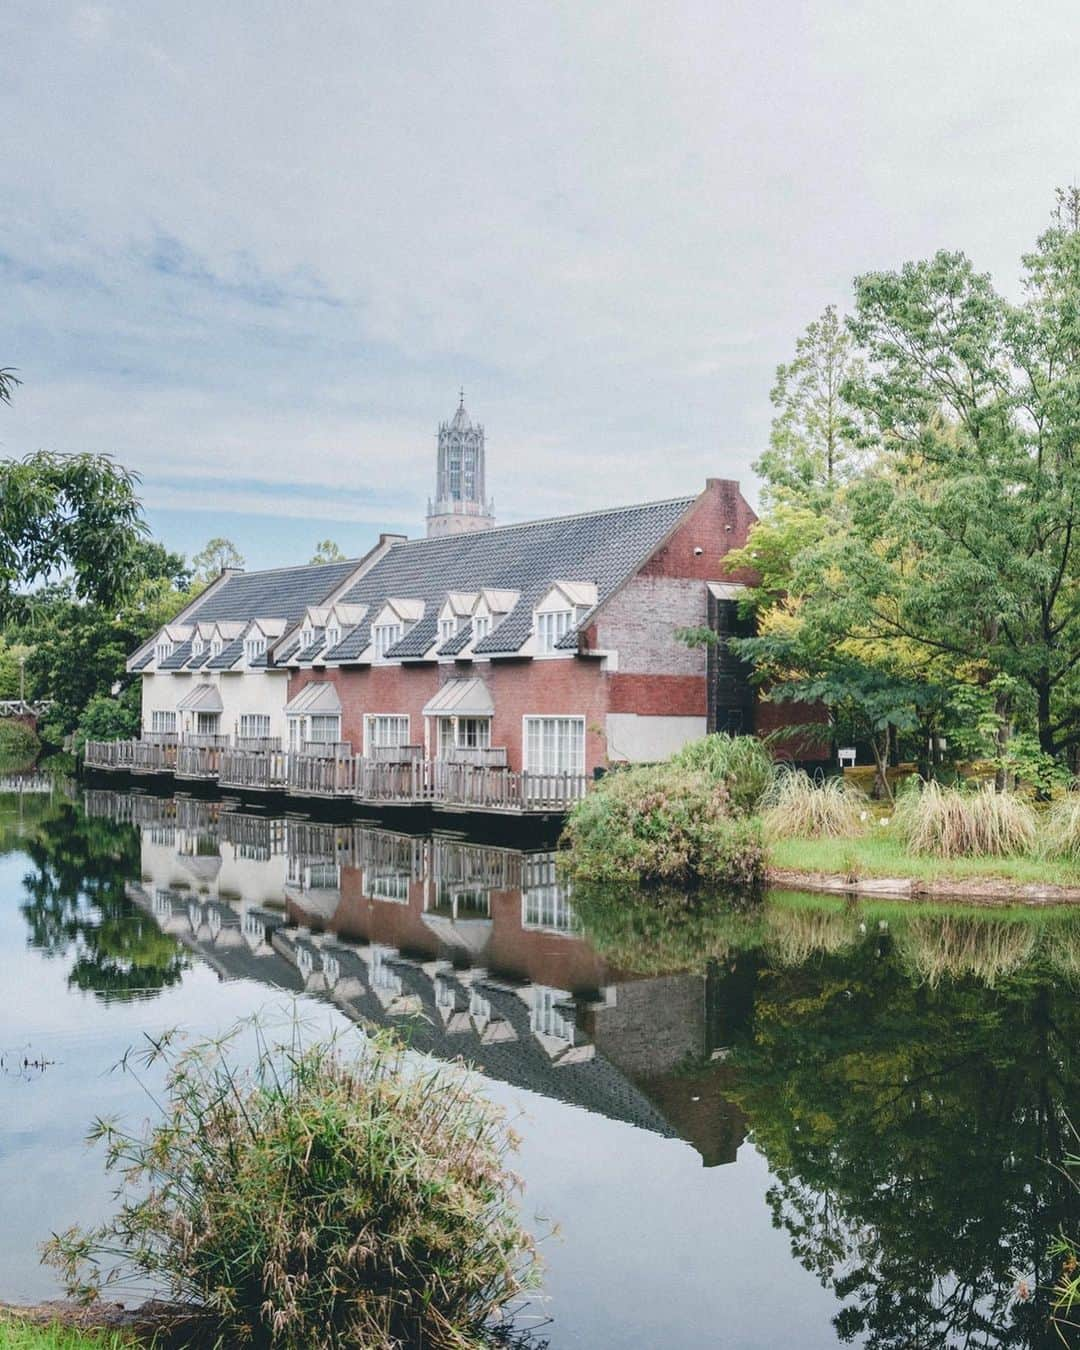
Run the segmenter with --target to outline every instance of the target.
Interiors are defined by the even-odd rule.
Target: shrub
[[[922,784],[912,783],[898,797],[894,817],[895,826],[913,854],[938,857],[944,859],[974,856],[1010,857],[1029,852],[1037,841],[1035,815],[1031,805],[1012,792],[998,793],[989,783],[974,790],[943,787],[934,780]]]
[[[31,727],[18,720],[6,718],[0,721],[0,765],[22,768],[33,763],[40,749],[40,741]]]
[[[1055,802],[1047,809],[1040,822],[1040,853],[1045,857],[1080,864],[1080,793],[1069,792],[1061,799]]]
[[[841,778],[830,778],[818,785],[802,770],[785,769],[777,774],[773,785],[765,799],[766,807],[763,818],[766,836],[770,838],[841,838],[852,837],[863,832],[868,813],[868,804],[864,794]]]
[[[141,693],[136,683],[116,698],[103,694],[96,694],[90,699],[80,715],[74,734],[74,744],[76,751],[81,751],[87,740],[110,740],[138,736],[141,719],[139,698]]]
[[[715,733],[687,745],[673,757],[671,762],[689,769],[703,772],[724,783],[729,795],[732,812],[749,816],[755,812],[773,782],[775,766],[763,742],[754,736],[731,736],[725,733]]]
[[[567,850],[563,863],[575,880],[594,883],[693,884],[701,883],[752,890],[761,887],[766,862],[757,823],[732,817],[727,787],[704,773],[671,763],[630,769],[607,775],[571,812],[563,835]]]
[[[488,1321],[531,1284],[535,1249],[509,1199],[517,1181],[505,1168],[507,1152],[517,1143],[495,1107],[473,1093],[459,1072],[406,1060],[401,1045],[385,1035],[370,1039],[357,1059],[347,1059],[335,1040],[304,1047],[295,1028],[291,1044],[271,1047],[256,1026],[257,1051],[249,1068],[237,1069],[229,1061],[238,1034],[185,1049],[172,1034],[154,1042],[144,1061],[167,1067],[167,1104],[161,1120],[136,1136],[99,1121],[91,1135],[106,1142],[108,1168],[121,1176],[119,1213],[91,1232],[72,1229],[47,1243],[46,1258],[61,1267],[70,1292],[89,1298],[124,1279],[162,1289],[212,1315],[221,1344],[253,1343],[295,1350],[352,1345],[388,1350],[404,1344],[459,1348],[485,1344]]]

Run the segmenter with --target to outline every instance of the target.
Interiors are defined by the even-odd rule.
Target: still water
[[[486,1091],[516,1117],[526,1216],[547,1239],[541,1337],[554,1349],[651,1346],[774,1350],[778,1347],[1051,1347],[1063,1343],[1046,1322],[1047,1246],[1059,1228],[1080,1232],[1080,1197],[1054,1165],[1074,1142],[1067,1121],[1080,1122],[1080,915],[857,906],[776,894],[761,911],[706,919],[654,913],[640,903],[568,895],[544,847],[511,848],[451,835],[416,836],[376,824],[325,825],[202,800],[59,788],[29,777],[18,792],[0,793],[0,1299],[31,1300],[58,1293],[35,1248],[53,1230],[99,1218],[109,1205],[109,1182],[82,1137],[95,1115],[146,1116],[146,1098],[114,1065],[141,1034],[179,1025],[209,1034],[256,1010],[299,994],[311,1019],[399,1026],[420,1051],[476,1064]]]

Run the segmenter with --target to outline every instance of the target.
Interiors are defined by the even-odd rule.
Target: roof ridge
[[[390,551],[414,545],[424,545],[452,540],[459,542],[467,538],[484,538],[517,530],[524,530],[557,523],[573,521],[647,509],[651,509],[683,503],[688,505],[697,500],[699,493],[668,498],[627,504],[526,521],[516,522],[494,527],[488,530],[402,540],[391,545]]]
[[[262,568],[249,571],[241,569],[232,573],[232,579],[262,576],[282,572],[293,572],[316,568],[337,567],[348,565],[358,565],[365,560],[362,556],[355,558],[347,558],[325,562],[310,562],[303,564],[284,565],[268,568]]]

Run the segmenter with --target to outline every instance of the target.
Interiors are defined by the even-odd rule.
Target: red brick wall
[[[522,720],[525,715],[580,715],[586,718],[586,773],[606,762],[605,720],[607,708],[607,684],[598,660],[574,657],[539,661],[529,659],[484,663],[397,665],[290,672],[289,700],[312,680],[327,680],[336,685],[342,706],[342,739],[351,742],[355,754],[363,752],[363,718],[366,713],[394,713],[410,715],[410,741],[424,743],[423,708],[445,680],[456,677],[481,677],[489,687],[495,707],[492,729],[492,745],[506,747],[512,769],[522,768]],[[435,754],[434,738],[430,750]]]

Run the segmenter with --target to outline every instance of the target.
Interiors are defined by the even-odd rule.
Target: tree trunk
[[[1008,776],[1004,762],[1011,731],[1009,701],[1007,696],[999,695],[995,703],[995,712],[1000,719],[996,735],[999,762],[995,776],[995,790],[1000,793],[1008,789]]]
[[[888,781],[887,770],[889,760],[891,727],[887,726],[884,729],[884,745],[880,744],[877,736],[871,733],[870,740],[871,747],[875,758],[876,772],[875,785],[873,795],[875,800],[886,800],[891,804],[895,801]]]
[[[1045,754],[1054,755],[1056,750],[1051,722],[1051,689],[1048,671],[1040,671],[1036,685],[1038,730],[1040,748]]]

